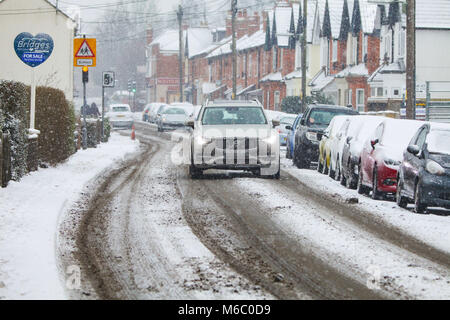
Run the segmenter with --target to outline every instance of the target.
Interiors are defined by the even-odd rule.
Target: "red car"
[[[361,162],[359,166],[358,193],[368,195],[372,189],[372,199],[383,199],[388,194],[395,194],[397,186],[397,173],[403,158],[403,154],[412,138],[418,130],[424,123],[420,121],[410,120],[386,119],[377,127],[371,136],[364,144],[361,156]]]

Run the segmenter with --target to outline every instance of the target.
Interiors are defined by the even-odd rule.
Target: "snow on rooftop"
[[[339,72],[336,76],[337,77],[342,77],[361,76],[367,76],[369,75],[368,70],[364,62],[355,66],[350,66]]]
[[[309,85],[312,87],[312,91],[320,91],[323,89],[328,85],[334,80],[334,76],[326,75],[325,71],[323,69],[319,71],[319,72],[311,81]]]
[[[167,30],[162,34],[155,39],[153,41],[150,45],[151,46],[158,44],[159,44],[160,50],[163,51],[178,51],[179,49],[179,31],[177,30]]]
[[[189,58],[190,58],[198,54],[211,45],[213,41],[213,37],[210,29],[204,27],[199,28],[189,28],[187,31],[187,37],[189,53]]]
[[[267,75],[260,80],[260,82],[273,81],[281,81],[283,80],[281,72],[275,72],[277,73],[272,73]]]

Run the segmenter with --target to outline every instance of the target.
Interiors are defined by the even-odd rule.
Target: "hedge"
[[[75,116],[73,108],[66,99],[64,94],[61,90],[47,87],[37,87],[36,94],[36,129],[40,130],[38,150],[38,158],[41,165],[55,165],[65,160],[76,151],[74,146]]]
[[[27,143],[28,139],[27,134],[27,120],[28,116],[27,111],[27,106],[29,103],[29,88],[21,83],[10,81],[0,81],[0,129],[3,133],[7,133],[10,137],[11,153],[11,179],[17,181],[24,175],[27,173]]]
[[[35,126],[41,132],[39,136],[37,150],[37,158],[41,166],[51,165],[55,165],[65,160],[76,151],[74,143],[75,119],[74,109],[66,99],[64,94],[61,90],[47,87],[37,87],[36,94],[36,103]],[[0,81],[0,130],[9,135],[11,147],[11,179],[17,181],[28,172],[27,159],[33,158],[28,156],[28,150],[29,146],[27,129],[29,125],[30,95],[30,87],[18,82],[10,81]]]

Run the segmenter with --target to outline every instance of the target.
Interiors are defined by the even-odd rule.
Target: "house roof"
[[[188,57],[190,58],[197,55],[207,48],[212,44],[213,40],[212,34],[210,29],[206,27],[201,27],[197,28],[188,28],[186,35],[186,45],[188,52]]]
[[[59,7],[55,7],[57,6],[54,4],[56,0],[51,0],[53,1],[47,0],[40,0],[46,3],[52,7],[67,18],[73,21],[75,20],[71,17]],[[0,0],[0,5],[5,2],[9,0]]]
[[[316,10],[317,4],[317,0],[308,0],[307,21],[307,42],[312,42],[314,23],[315,12]],[[298,3],[292,3],[292,8],[294,13],[294,17],[295,21],[294,20],[296,30],[297,32],[297,27],[299,12],[299,8],[300,4]],[[301,2],[302,10],[302,15],[303,13],[303,2]]]
[[[390,64],[384,64],[379,67],[368,79],[369,84],[371,82],[383,81],[383,74],[405,74],[406,70],[406,68],[405,64],[402,59],[398,61]]]
[[[281,72],[275,72],[277,73],[272,73],[267,75],[260,80],[260,82],[279,82],[283,81],[283,78]]]
[[[313,78],[308,85],[312,87],[312,91],[320,91],[327,86],[335,79],[334,76],[326,75],[325,69],[321,69]]]
[[[166,31],[156,38],[154,39],[150,45],[151,46],[158,44],[159,44],[161,52],[162,51],[178,51],[179,49],[179,31],[177,30],[166,30]]]
[[[354,66],[350,66],[344,69],[337,74],[336,75],[337,78],[349,77],[356,76],[369,76],[368,70],[364,62],[359,64]]]

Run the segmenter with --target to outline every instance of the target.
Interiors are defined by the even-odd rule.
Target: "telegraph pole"
[[[184,98],[183,97],[183,81],[184,83],[183,74],[183,29],[182,27],[183,9],[180,3],[178,10],[177,15],[179,26],[179,78],[180,98],[180,102],[183,102]]]
[[[237,4],[237,0],[230,0],[232,1],[231,5],[232,17],[232,80],[233,84],[232,99],[235,100],[236,96],[237,68],[236,46],[236,27],[235,22],[236,24]]]
[[[407,0],[407,41],[406,45],[407,49],[406,77],[407,100],[406,111],[406,119],[415,119],[416,115],[416,50],[415,13],[415,0]]]
[[[302,60],[302,112],[304,112],[306,108],[306,87],[307,83],[306,79],[307,59],[306,60],[307,52],[307,5],[308,1],[307,0],[303,0],[303,31],[301,47],[302,52],[301,56]]]

